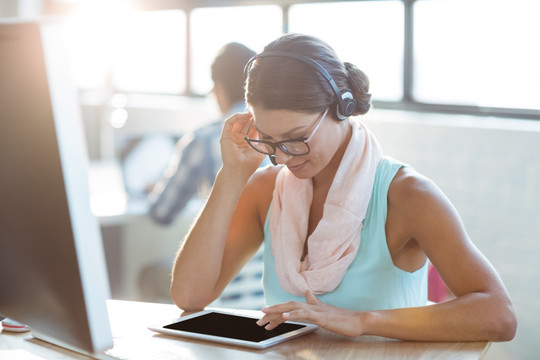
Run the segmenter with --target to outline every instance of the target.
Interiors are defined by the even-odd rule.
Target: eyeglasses
[[[307,138],[303,138],[273,142],[257,139],[249,138],[248,134],[250,132],[253,121],[252,119],[244,139],[254,150],[267,155],[274,155],[277,147],[283,152],[290,155],[297,156],[307,155],[310,151],[308,143],[313,137],[326,115],[329,109],[327,108],[323,113],[320,119],[311,133]]]

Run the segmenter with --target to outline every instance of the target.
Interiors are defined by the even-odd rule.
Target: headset
[[[284,57],[296,59],[309,65],[322,75],[328,82],[337,100],[336,113],[338,120],[342,121],[353,115],[356,108],[356,101],[349,89],[339,89],[333,77],[317,62],[309,57],[294,53],[282,51],[269,51],[254,56],[249,60],[244,69],[244,79],[246,79],[251,65],[256,59],[266,57]]]

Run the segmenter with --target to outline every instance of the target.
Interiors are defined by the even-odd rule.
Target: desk
[[[179,316],[180,312],[175,305],[111,300],[108,303],[111,325],[115,346],[110,354],[131,360],[166,359],[265,359],[388,359],[481,359],[489,349],[489,342],[416,342],[400,341],[371,336],[363,336],[353,339],[340,336],[321,329],[311,334],[262,350],[254,350],[175,337],[158,334],[146,329],[146,325],[170,320]],[[33,338],[30,333],[16,334],[3,332],[0,336],[0,358],[5,359],[37,360],[50,359],[91,359],[88,357]]]

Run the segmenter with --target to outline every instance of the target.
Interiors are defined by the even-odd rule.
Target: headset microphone
[[[273,165],[276,166],[279,164],[277,163],[275,154],[271,154],[273,155],[269,155],[270,160]]]

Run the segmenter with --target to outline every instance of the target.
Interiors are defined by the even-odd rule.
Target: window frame
[[[145,11],[175,9],[180,9],[186,12],[186,73],[186,93],[179,95],[195,97],[202,97],[192,91],[190,52],[191,35],[190,30],[190,19],[191,11],[196,8],[211,7],[274,5],[281,6],[283,15],[282,22],[283,32],[287,34],[289,21],[288,12],[291,5],[306,3],[354,2],[365,1],[402,1],[404,8],[403,66],[402,77],[402,100],[393,101],[373,100],[374,107],[382,109],[458,114],[511,118],[534,120],[540,120],[540,110],[531,109],[461,105],[441,103],[429,103],[418,101],[413,95],[414,63],[413,59],[414,49],[414,6],[417,1],[430,1],[428,0],[299,0],[230,0],[226,1],[218,0],[154,0],[150,2],[143,0],[132,0],[131,2],[139,9]],[[66,2],[51,0],[45,0],[44,11],[51,14],[65,13],[69,8],[78,6],[77,1]]]

